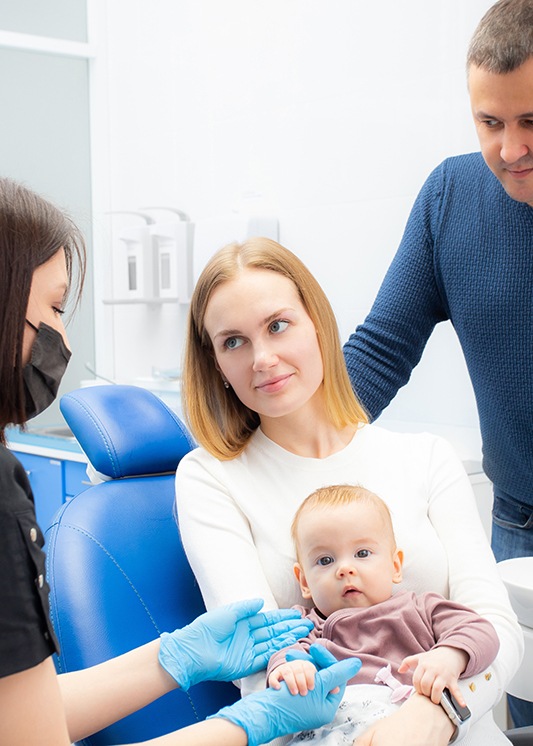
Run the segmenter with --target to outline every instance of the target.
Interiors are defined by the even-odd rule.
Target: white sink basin
[[[514,558],[498,562],[498,569],[508,591],[511,603],[520,623],[525,627],[533,628],[533,556],[528,557]]]

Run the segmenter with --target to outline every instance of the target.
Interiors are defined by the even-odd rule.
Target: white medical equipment
[[[508,559],[498,563],[498,569],[508,591],[511,603],[516,614],[524,635],[525,648],[524,657],[520,667],[507,689],[507,693],[524,700],[533,701],[533,560],[533,556]]]

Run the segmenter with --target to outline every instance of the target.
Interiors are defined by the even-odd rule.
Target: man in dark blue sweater
[[[437,322],[451,320],[462,346],[477,401],[483,444],[483,467],[494,486],[492,545],[497,560],[533,554],[533,0],[499,0],[483,17],[471,41],[468,54],[468,82],[473,114],[482,152],[446,159],[429,177],[415,202],[400,246],[367,318],[351,337],[343,349],[355,393],[374,420],[409,379]],[[515,726],[533,724],[533,704],[511,697],[510,708]]]

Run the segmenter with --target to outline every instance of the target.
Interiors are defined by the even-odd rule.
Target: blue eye
[[[235,349],[237,348],[243,344],[243,340],[238,337],[231,337],[224,341],[224,347],[230,350]]]
[[[334,559],[330,556],[323,556],[325,557],[321,557],[317,560],[317,564],[321,566],[327,566],[334,562]]]
[[[271,323],[269,328],[271,333],[277,334],[284,331],[288,326],[290,322],[282,320],[277,320]]]

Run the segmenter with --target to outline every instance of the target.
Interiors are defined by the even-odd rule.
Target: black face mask
[[[41,322],[38,328],[26,319],[29,326],[37,332],[37,336],[32,346],[30,362],[25,366],[23,372],[26,401],[25,406],[27,420],[31,419],[45,410],[54,400],[71,355],[70,351],[66,346],[62,336],[59,332],[46,324]]]

